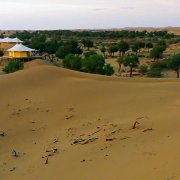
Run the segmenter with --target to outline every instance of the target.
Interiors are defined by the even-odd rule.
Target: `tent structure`
[[[12,38],[6,37],[7,38],[0,39],[0,43],[21,43],[24,42],[19,39],[17,38]]]
[[[0,39],[0,49],[5,50],[6,50],[12,47],[17,44],[24,42],[17,38],[13,38],[5,37],[7,38]]]
[[[27,58],[32,56],[32,53],[38,51],[34,49],[32,49],[30,48],[21,44],[16,44],[16,45],[9,49],[7,51],[9,55],[9,57],[16,58]]]

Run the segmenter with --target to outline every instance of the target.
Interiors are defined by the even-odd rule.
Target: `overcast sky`
[[[87,29],[92,28],[109,28],[132,27],[144,26],[149,27],[180,26],[180,0],[0,0],[0,29],[75,29],[82,28]]]

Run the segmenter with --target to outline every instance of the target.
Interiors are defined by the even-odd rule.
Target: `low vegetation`
[[[110,64],[106,64],[105,61],[104,57],[101,55],[93,54],[82,59],[80,56],[71,54],[65,57],[63,61],[63,66],[70,69],[84,72],[96,74],[108,75],[109,76],[113,74],[114,74],[114,70],[112,66]]]
[[[12,61],[8,62],[8,63],[3,70],[4,72],[8,74],[11,73],[15,72],[19,70],[21,70],[25,67],[24,66],[23,62],[19,61]]]

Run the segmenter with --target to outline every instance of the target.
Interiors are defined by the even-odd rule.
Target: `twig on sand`
[[[16,167],[14,167],[9,170],[10,172],[15,171]]]
[[[73,145],[79,144],[83,145],[93,142],[99,138],[90,138],[88,139],[75,139],[72,144]]]
[[[132,129],[136,129],[137,125],[139,124],[141,124],[137,121],[136,120],[132,128]]]
[[[148,128],[148,129],[143,130],[143,132],[152,131],[153,129],[152,128]]]
[[[4,137],[5,136],[5,132],[0,132],[0,136]]]
[[[121,140],[125,140],[131,138],[127,136],[128,137],[123,137],[119,139]]]
[[[116,140],[116,138],[107,138],[106,141],[112,141]]]
[[[67,120],[73,118],[75,116],[73,115],[68,115],[70,116],[66,116],[66,118]]]
[[[83,145],[93,142],[99,138],[92,138],[85,141],[86,142],[80,143]]]
[[[45,161],[45,164],[48,164],[49,163],[48,158],[48,156]]]
[[[59,142],[59,141],[56,137],[53,142],[54,144]]]
[[[17,151],[13,149],[12,152],[12,156],[17,157],[19,157],[19,153],[17,153]]]

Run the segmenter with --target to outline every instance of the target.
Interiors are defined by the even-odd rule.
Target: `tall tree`
[[[106,54],[106,50],[105,46],[102,46],[101,49],[100,49],[104,56],[105,59],[106,57],[105,52]]]
[[[171,56],[168,62],[168,67],[171,69],[176,71],[177,77],[178,78],[180,78],[180,54],[175,54],[177,55],[173,55],[172,58]]]
[[[126,56],[123,58],[123,62],[124,66],[127,66],[125,67],[129,66],[130,68],[130,77],[132,77],[133,68],[134,68],[138,67],[139,63],[139,59],[137,55],[127,55],[129,56]]]
[[[88,48],[88,50],[93,47],[94,43],[91,39],[87,38],[88,39],[83,39],[82,42],[83,45]]]
[[[128,51],[130,47],[129,43],[125,41],[122,41],[118,43],[118,49],[121,56],[125,55],[126,51]]]
[[[118,46],[116,45],[110,45],[108,50],[111,57],[114,57],[114,53],[118,52]]]

